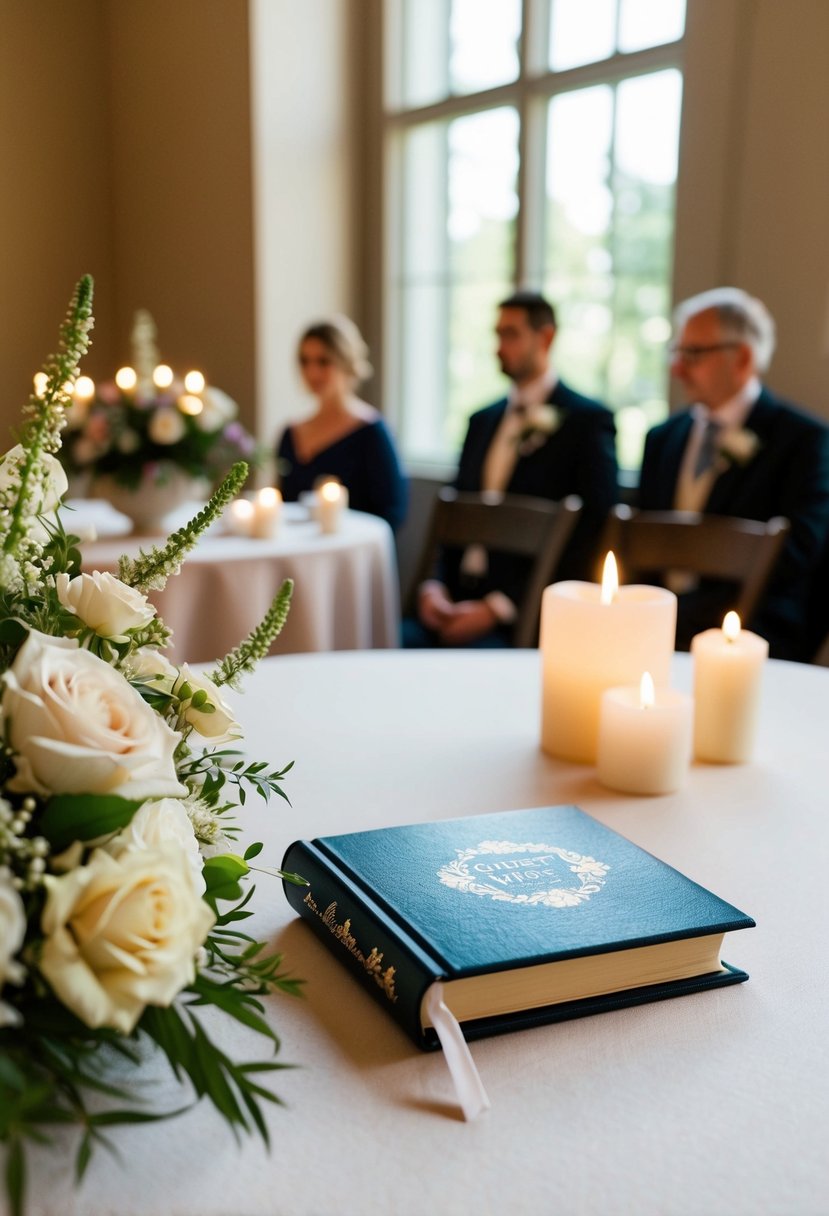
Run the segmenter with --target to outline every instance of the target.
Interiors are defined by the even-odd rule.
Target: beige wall
[[[108,196],[106,52],[100,0],[77,0],[70,6],[62,0],[0,0],[0,341],[0,450],[32,386],[32,375],[55,348],[59,327],[74,285],[83,273],[92,273],[104,298],[112,294],[112,229]],[[112,319],[101,316],[95,331],[89,366],[107,368],[112,347]]]
[[[248,12],[245,0],[142,0],[139,4],[111,0],[0,0],[0,154],[4,180],[0,198],[0,257],[6,289],[0,295],[0,378],[4,387],[0,416],[3,434],[15,423],[34,371],[53,348],[72,285],[83,272],[92,272],[96,282],[94,346],[84,366],[94,377],[108,376],[130,356],[129,337],[134,310],[144,306],[156,317],[162,356],[180,370],[196,365],[237,400],[246,421],[255,420],[255,364]]]
[[[829,136],[829,2],[821,0],[689,0],[681,172],[678,201],[675,294],[679,298],[724,282],[741,286],[764,299],[778,321],[778,351],[768,377],[771,386],[829,419]]]
[[[298,336],[307,323],[337,311],[354,314],[356,305],[353,273],[355,210],[355,145],[349,57],[349,5],[341,0],[251,0],[251,39],[255,184],[256,281],[260,434],[272,441],[285,422],[309,408],[296,373],[295,349]]]

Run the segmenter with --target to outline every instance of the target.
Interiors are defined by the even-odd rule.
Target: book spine
[[[433,1049],[439,1046],[435,1032],[422,1028],[420,1014],[422,999],[429,985],[443,975],[441,966],[409,937],[405,929],[380,908],[312,842],[298,840],[287,849],[281,870],[303,876],[308,885],[302,886],[283,880],[283,887],[288,901],[331,952],[363,985],[422,1049]]]

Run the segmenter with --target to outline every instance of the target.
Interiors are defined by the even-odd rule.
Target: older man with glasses
[[[824,423],[771,393],[759,380],[770,364],[775,344],[775,323],[763,304],[740,289],[723,287],[706,292],[681,303],[675,313],[671,373],[681,384],[689,407],[648,432],[640,478],[639,507],[649,510],[677,509],[763,520],[782,515],[791,521],[791,533],[756,620],[748,623],[769,640],[772,654],[781,658],[809,659],[805,626],[811,583],[829,534],[829,429]],[[679,595],[678,644],[684,647],[698,630],[720,624],[732,590],[730,585],[708,581]]]

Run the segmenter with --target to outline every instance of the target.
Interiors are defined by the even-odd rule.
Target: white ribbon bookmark
[[[439,1039],[454,1084],[457,1097],[466,1121],[472,1121],[491,1106],[467,1043],[463,1035],[458,1022],[443,1000],[443,985],[438,981],[430,986],[424,998],[425,1012]]]

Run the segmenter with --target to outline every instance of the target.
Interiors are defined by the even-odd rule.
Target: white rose
[[[132,1031],[147,1004],[167,1007],[195,976],[195,958],[215,919],[208,905],[194,894],[185,855],[179,847],[171,844],[154,850],[129,850],[117,859],[100,849],[92,854],[88,864],[60,877],[46,876],[47,897],[41,922],[45,940],[39,967],[59,999],[89,1027],[109,1026],[126,1035]]]
[[[46,479],[40,496],[33,504],[33,513],[42,514],[55,511],[68,488],[68,481],[62,466],[56,458],[44,453],[41,457],[42,466],[46,471]],[[7,451],[0,459],[0,491],[19,481],[19,467],[26,450],[19,443]]]
[[[160,445],[172,445],[182,439],[186,431],[186,425],[182,414],[176,409],[168,407],[163,407],[156,410],[150,419],[147,429],[149,435],[153,442]]]
[[[195,424],[200,430],[211,433],[222,429],[226,424],[237,416],[238,410],[235,402],[225,391],[212,387],[204,389],[201,395],[202,405],[202,411],[194,417]]]
[[[79,648],[75,639],[49,637],[32,630],[5,676],[6,685],[0,706],[0,725],[5,728],[18,772],[8,783],[10,790],[43,793],[114,793],[134,799],[181,795],[187,792],[176,778],[173,755],[180,738],[150,707],[119,672],[88,651]]]
[[[26,919],[24,907],[19,895],[10,883],[8,871],[0,869],[0,993],[6,982],[21,983],[25,975],[24,969],[14,957],[23,945],[26,926]],[[18,1012],[0,1000],[0,1026],[18,1024],[20,1020]]]
[[[82,574],[72,579],[65,573],[59,573],[56,577],[56,587],[59,600],[64,607],[78,616],[83,623],[94,630],[101,637],[122,639],[127,630],[147,625],[155,614],[155,609],[143,594],[125,584],[110,573],[96,571],[90,574]]]
[[[132,678],[138,679],[145,683],[152,684],[153,688],[166,693],[171,693],[174,685],[179,675],[178,669],[160,652],[152,650],[142,650],[132,656],[130,672]]]
[[[187,664],[183,664],[173,691],[180,696],[180,691],[186,683],[192,691],[190,696],[179,702],[179,710],[181,717],[201,735],[216,743],[233,741],[242,737],[242,728],[233,716],[231,708],[223,699],[219,689],[206,675],[193,673]],[[212,709],[194,707],[192,703],[194,696],[201,691],[206,693],[206,702]]]
[[[184,804],[179,799],[163,798],[158,800],[145,802],[136,812],[130,822],[106,847],[108,852],[117,857],[131,849],[155,849],[172,843],[181,848],[187,859],[194,890],[198,896],[203,895],[206,888],[203,872],[203,859],[189,815]]]

